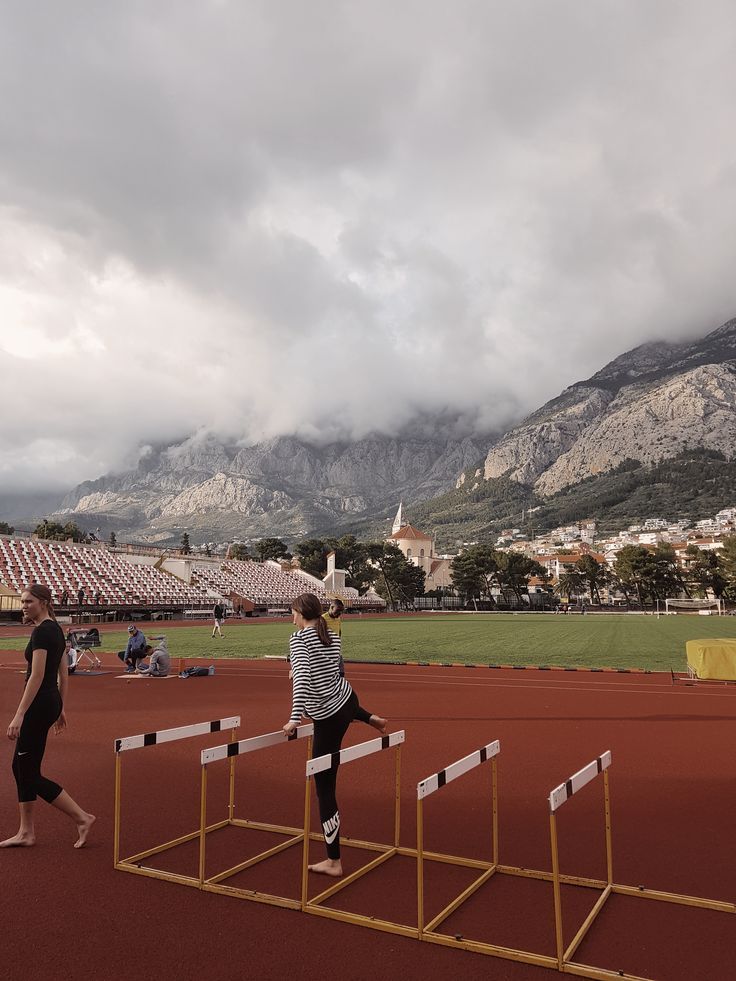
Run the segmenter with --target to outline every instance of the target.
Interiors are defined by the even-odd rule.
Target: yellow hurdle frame
[[[627,981],[652,981],[645,978],[618,970],[609,970],[571,960],[611,894],[641,897],[654,900],[736,914],[736,904],[631,886],[613,883],[612,835],[609,774],[611,755],[608,751],[574,775],[550,793],[550,833],[552,858],[556,947],[557,951],[556,966],[561,972],[604,981],[612,981],[623,978]],[[592,885],[602,888],[601,894],[569,945],[565,949],[563,941],[561,896],[560,883],[569,881],[569,877],[560,875],[556,811],[578,790],[596,778],[600,773],[603,777],[604,793],[604,810],[607,878],[605,882],[590,880],[580,883]]]
[[[440,925],[495,875],[509,875],[551,880],[551,874],[499,863],[498,808],[498,783],[497,758],[500,754],[500,744],[497,740],[449,766],[438,774],[419,783],[417,789],[417,891],[419,938],[427,942],[549,968],[558,967],[556,958],[548,955],[504,946],[444,933],[439,930]],[[424,847],[424,798],[487,760],[491,762],[491,811],[490,844],[491,856],[489,860],[479,860],[426,851]],[[424,901],[424,861],[440,862],[480,871],[477,878],[429,922],[425,922]],[[434,785],[428,789],[427,784],[434,780]]]
[[[256,890],[224,884],[225,880],[303,841],[304,828],[278,825],[239,818],[230,815],[229,825],[254,830],[264,831],[287,836],[284,841],[211,877],[206,875],[206,837],[210,828],[207,824],[207,767],[219,759],[229,758],[232,764],[236,756],[303,738],[307,740],[307,757],[311,754],[313,727],[312,723],[298,727],[290,737],[282,730],[206,750],[201,753],[201,765],[199,879],[202,890],[266,904],[295,909],[301,909],[301,899],[281,896]]]
[[[405,740],[405,732],[401,730],[348,748],[340,752],[340,766],[388,748],[395,748],[394,805],[394,839],[392,844],[375,843],[341,836],[341,845],[380,853],[376,857],[312,898],[308,897],[309,840],[323,840],[323,835],[311,833],[311,776],[318,771],[321,762],[331,758],[324,757],[309,761],[306,773],[302,870],[301,908],[305,912],[386,932],[415,938],[419,935],[416,927],[321,905],[326,900],[398,854],[414,856],[417,852],[413,849],[400,848],[400,808],[401,746]]]
[[[115,787],[114,810],[114,869],[200,888],[201,884],[201,871],[194,877],[159,869],[149,864],[141,864],[146,859],[197,838],[201,839],[202,831],[201,827],[195,831],[155,846],[125,858],[120,858],[121,814],[122,802],[122,752],[134,750],[214,733],[229,729],[234,740],[241,722],[239,715],[222,720],[191,724],[141,736],[127,737],[115,740]],[[234,758],[230,767],[228,814],[226,818],[206,827],[205,834],[219,829],[232,822],[234,807]]]

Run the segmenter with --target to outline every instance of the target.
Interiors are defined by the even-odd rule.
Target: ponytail
[[[332,639],[326,623],[321,614],[317,620],[315,628],[319,639],[323,646],[328,647],[332,645]]]

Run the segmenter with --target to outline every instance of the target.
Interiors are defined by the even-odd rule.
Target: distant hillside
[[[465,480],[459,488],[437,498],[412,506],[411,521],[426,532],[437,532],[439,549],[455,547],[458,542],[493,537],[505,528],[516,527],[538,535],[555,527],[590,518],[597,519],[600,532],[615,532],[646,518],[661,516],[672,520],[683,519],[694,521],[710,517],[722,508],[736,504],[736,460],[728,460],[717,450],[691,450],[649,468],[635,460],[626,460],[613,471],[586,479],[545,499],[532,489],[505,476],[488,480],[478,479],[476,468],[465,471]],[[521,512],[538,507],[524,522]]]

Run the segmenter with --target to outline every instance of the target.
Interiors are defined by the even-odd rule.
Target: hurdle
[[[218,761],[229,759],[232,767],[235,757],[240,756],[299,739],[307,738],[307,756],[310,752],[313,733],[313,724],[298,726],[292,734],[288,735],[282,730],[202,750],[201,757],[199,881],[203,890],[267,904],[296,909],[301,909],[301,900],[260,891],[225,884],[225,880],[301,842],[304,836],[304,829],[300,827],[291,827],[238,818],[231,812],[228,824],[238,827],[274,833],[287,836],[285,840],[268,849],[210,877],[206,873],[206,838],[209,828],[207,824],[207,767]]]
[[[233,740],[241,723],[240,715],[224,719],[192,724],[140,735],[119,738],[114,741],[115,763],[114,837],[114,869],[161,879],[199,888],[201,884],[200,876],[189,876],[156,868],[149,864],[140,864],[146,859],[201,836],[201,828],[128,857],[120,859],[120,844],[122,797],[122,753],[231,729]],[[234,759],[230,769],[229,796],[227,817],[207,827],[206,832],[214,831],[228,824],[233,819],[234,799]]]
[[[349,747],[338,752],[309,760],[306,767],[306,778],[302,870],[302,910],[309,913],[382,931],[417,938],[417,929],[409,925],[396,923],[376,917],[368,916],[322,905],[328,899],[397,854],[415,855],[414,849],[400,849],[400,804],[401,748],[405,741],[405,732],[402,730]],[[310,840],[323,840],[323,835],[310,833],[311,817],[311,796],[310,779],[317,773],[326,771],[337,765],[343,765],[391,748],[395,749],[394,796],[394,839],[392,844],[383,844],[341,836],[341,845],[377,852],[377,856],[317,895],[310,900],[308,896],[308,868]]]
[[[611,894],[631,896],[736,914],[736,904],[649,889],[642,886],[625,886],[613,882],[612,838],[609,769],[612,762],[611,752],[607,751],[577,772],[549,793],[551,853],[552,858],[556,951],[556,965],[561,972],[604,981],[623,978],[627,981],[650,981],[620,970],[609,970],[571,960]],[[560,874],[559,867],[557,812],[571,797],[602,774],[603,780],[606,860],[607,876],[601,894],[568,946],[564,948],[562,927],[561,882],[570,880]],[[595,880],[587,880],[588,884],[593,884]]]
[[[508,865],[501,865],[499,859],[498,810],[498,782],[497,761],[500,754],[500,742],[495,740],[425,779],[417,783],[417,910],[419,939],[427,942],[549,968],[557,967],[557,958],[545,954],[513,948],[443,932],[438,929],[444,921],[495,875],[512,875],[543,879],[551,878],[551,874]],[[428,851],[424,847],[424,801],[433,794],[460,777],[490,760],[491,764],[489,849],[491,854],[489,859],[474,859]],[[477,870],[479,874],[467,887],[429,922],[425,922],[425,894],[424,877],[426,861],[439,862]]]

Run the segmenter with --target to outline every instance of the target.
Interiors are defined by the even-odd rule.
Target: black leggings
[[[63,707],[59,690],[39,692],[26,712],[17,741],[12,763],[12,770],[16,781],[19,802],[33,802],[39,797],[51,804],[62,791],[62,787],[41,775],[41,765],[45,750],[48,731],[60,716]]]
[[[370,714],[360,707],[357,695],[353,692],[345,705],[332,716],[324,720],[314,720],[313,758],[339,752],[342,740],[351,722],[355,719],[366,721],[370,718]],[[340,859],[340,819],[336,797],[337,763],[331,769],[315,774],[315,783],[327,853],[330,859]]]

